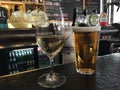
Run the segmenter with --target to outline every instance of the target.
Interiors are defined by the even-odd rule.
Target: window
[[[118,8],[119,7],[114,5],[113,10],[113,23],[120,23],[120,9],[117,11]]]
[[[120,23],[120,8],[119,10],[120,5],[120,1],[118,0],[108,0],[107,2],[108,6],[107,10],[108,8],[108,10],[109,24],[116,23]]]

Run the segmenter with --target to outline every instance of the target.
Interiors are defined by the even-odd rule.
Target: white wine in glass
[[[57,15],[61,17],[58,17],[62,19],[59,20],[59,24],[58,22],[53,22],[48,24],[44,26],[41,26],[41,24],[39,24],[39,20],[40,19],[36,18],[36,23],[35,28],[36,26],[36,41],[38,45],[41,49],[46,56],[47,54],[47,56],[50,60],[50,72],[42,75],[38,78],[38,84],[43,87],[50,88],[54,88],[58,87],[62,85],[66,82],[66,78],[63,74],[59,73],[55,73],[53,69],[53,62],[55,57],[59,54],[62,49],[64,45],[65,39],[64,23],[64,21],[63,14],[61,8],[56,9],[55,7],[56,11],[57,10],[59,14]],[[40,20],[43,20],[43,16],[42,19]],[[38,17],[38,16],[39,15],[35,16]]]
[[[38,46],[42,49],[43,53],[44,53],[48,56],[50,60],[50,64],[51,68],[50,72],[42,75],[39,77],[38,82],[39,85],[47,88],[53,88],[58,87],[62,85],[66,82],[66,77],[63,75],[59,73],[55,73],[53,70],[53,63],[54,59],[60,52],[61,51],[65,41],[65,34],[63,30],[53,29],[57,26],[52,24],[54,28],[51,29],[50,27],[42,27],[42,28],[38,26],[35,28],[37,28],[36,39]]]

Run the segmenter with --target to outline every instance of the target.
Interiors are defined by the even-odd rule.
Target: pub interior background
[[[54,12],[48,7],[52,5],[54,6],[58,6],[62,7],[64,14],[66,29],[67,36],[68,38],[66,41],[62,51],[55,59],[55,65],[67,63],[74,62],[73,46],[72,35],[72,30],[69,28],[72,26],[73,20],[74,8],[78,7],[81,13],[85,8],[88,11],[87,16],[90,16],[93,12],[94,9],[96,9],[96,14],[98,15],[98,19],[100,19],[100,16],[105,9],[108,19],[108,24],[104,26],[101,26],[100,38],[99,51],[98,55],[100,56],[112,53],[120,52],[120,9],[119,11],[120,5],[120,0],[34,0],[0,0],[0,76],[4,75],[13,74],[34,69],[49,66],[49,62],[48,58],[44,55],[40,49],[36,44],[35,35],[35,28],[30,24],[29,26],[25,27],[16,27],[12,26],[8,19],[10,19],[12,14],[16,11],[15,6],[18,5],[19,7],[19,11],[21,11],[29,15],[32,11],[36,9],[36,7],[40,7],[43,12],[46,12],[51,21],[52,21],[52,14],[56,14],[56,12]],[[99,26],[99,20],[98,22],[97,26],[98,24]]]

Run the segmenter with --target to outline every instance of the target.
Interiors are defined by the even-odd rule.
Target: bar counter
[[[67,77],[67,80],[65,84],[64,85],[57,88],[52,89],[55,90],[119,90],[120,88],[120,57],[120,53],[112,53],[114,54],[110,54],[102,56],[98,56],[97,62],[96,65],[96,73],[92,75],[84,75],[78,74],[75,70],[75,66],[74,62],[62,65],[56,66],[54,68],[55,72],[62,73]],[[40,75],[45,73],[49,72],[49,67],[47,67],[45,68],[32,70],[32,71],[23,72],[18,74],[5,76],[0,77],[0,90],[47,90],[47,89],[42,87],[37,84],[37,80]]]

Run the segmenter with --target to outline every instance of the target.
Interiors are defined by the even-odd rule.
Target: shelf
[[[44,3],[42,2],[36,2],[24,1],[3,1],[1,0],[0,3],[17,3],[15,4],[23,3],[37,3],[35,4],[40,3]],[[19,2],[20,3],[18,3],[18,2]]]
[[[33,4],[38,5],[43,5],[43,3],[31,2],[25,2],[25,4],[31,4],[29,5]]]
[[[18,1],[0,1],[0,4],[24,4],[24,2]]]
[[[31,10],[33,10],[37,8],[35,7],[42,6],[44,11],[45,11],[45,5],[44,0],[41,1],[43,2],[38,2],[32,1],[34,2],[30,1],[22,0],[23,1],[18,0],[20,1],[15,0],[17,1],[7,0],[9,1],[2,1],[4,0],[0,1],[0,6],[5,7],[8,11],[8,17],[10,18],[11,15],[14,10],[14,6],[17,5],[19,5],[20,9],[20,11],[26,12],[30,9]]]
[[[0,1],[0,4],[28,4],[32,5],[30,4],[39,5],[43,5],[44,6],[43,2],[37,3],[38,2],[33,2],[21,1]]]

